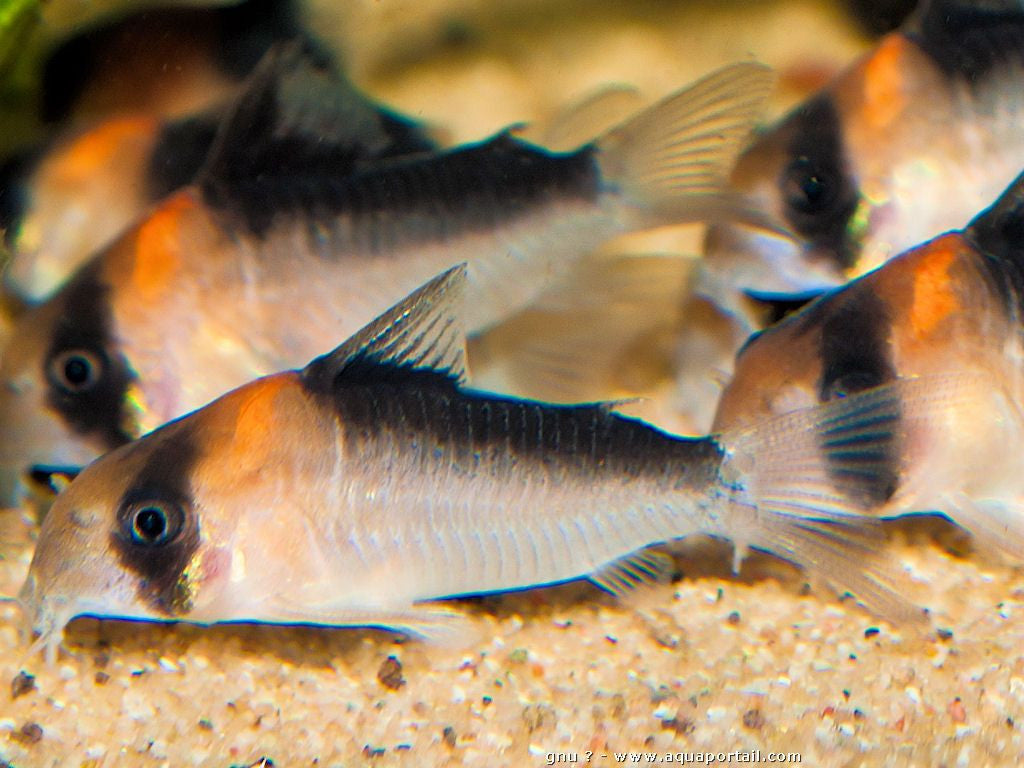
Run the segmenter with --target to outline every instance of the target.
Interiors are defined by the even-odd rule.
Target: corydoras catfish
[[[837,463],[856,465],[889,438],[881,426],[893,418],[892,402],[880,397],[843,402],[714,438],[680,439],[600,405],[555,406],[466,390],[459,305],[466,271],[461,265],[434,279],[334,350],[301,369],[260,378],[92,463],[59,495],[47,517],[19,600],[52,659],[67,622],[77,614],[204,623],[231,621],[380,626],[429,637],[444,635],[453,612],[419,603],[444,597],[515,589],[585,576],[615,593],[657,574],[661,560],[645,546],[701,532],[734,540],[737,565],[749,546],[764,548],[819,572],[877,609],[904,617],[914,613],[886,587],[883,563],[872,553],[870,531],[850,509],[844,484],[813,479],[834,507],[811,518],[773,505],[776,492],[803,478],[801,467],[822,432],[838,441],[862,438],[855,449],[836,453]]]
[[[963,227],[978,211],[990,204],[1024,167],[1024,102],[1018,86],[1024,71],[1024,5],[1018,0],[998,0],[987,3],[925,0],[914,16],[825,88],[764,133],[742,154],[733,172],[734,185],[757,207],[784,222],[785,236],[728,225],[712,228],[706,263],[736,290],[788,295],[830,289],[866,272],[902,251],[950,229]]]
[[[478,144],[397,159],[366,171],[351,173],[349,145],[335,146],[319,100],[300,100],[299,109],[282,109],[276,69],[264,68],[222,127],[199,183],[178,190],[89,263],[57,295],[20,319],[0,367],[0,501],[10,504],[26,471],[81,464],[261,374],[302,364],[342,335],[352,333],[418,285],[459,260],[469,261],[468,328],[480,331],[522,307],[609,236],[655,222],[731,215],[735,209],[727,190],[727,173],[770,87],[771,75],[761,64],[745,63],[724,68],[671,96],[573,153],[551,153],[504,133]]]
[[[714,428],[727,431],[759,423],[778,414],[842,400],[863,392],[881,393],[899,402],[899,422],[890,426],[894,441],[877,459],[888,465],[880,483],[863,486],[864,513],[884,517],[939,510],[976,536],[983,549],[1007,551],[1016,560],[1024,559],[1024,476],[1019,459],[1024,433],[1024,175],[1020,176],[992,207],[978,215],[964,230],[947,233],[908,251],[753,338],[738,355],[735,376],[722,395]]]
[[[902,251],[950,229],[960,228],[999,195],[1024,165],[1024,102],[1019,85],[1024,75],[1024,8],[1019,0],[996,0],[984,3],[949,0],[925,0],[914,16],[825,88],[760,135],[737,161],[731,180],[749,204],[782,224],[776,231],[726,223],[709,228],[702,267],[695,279],[695,291],[729,314],[731,331],[712,337],[700,328],[684,327],[678,352],[680,407],[689,411],[697,428],[703,429],[721,388],[707,376],[708,364],[728,374],[735,351],[751,332],[767,325],[769,314],[759,300],[805,300],[867,272]]]
[[[206,161],[219,126],[228,113],[231,102],[223,102],[182,118],[163,118],[155,114],[120,114],[59,139],[34,159],[10,161],[0,196],[0,227],[12,252],[5,276],[6,287],[21,298],[35,303],[52,294],[74,271],[153,205],[194,180]],[[322,98],[321,115],[334,115],[328,129],[334,145],[351,147],[351,172],[387,157],[433,150],[437,148],[413,122],[369,101],[338,73],[329,58],[311,40],[277,44],[266,60],[298,59],[298,51],[284,52],[302,46],[305,53],[278,82],[283,104]]]

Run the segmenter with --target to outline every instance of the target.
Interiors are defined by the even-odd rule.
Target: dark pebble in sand
[[[674,717],[670,719],[663,719],[661,725],[664,730],[671,730],[680,735],[688,735],[693,733],[696,727],[693,720],[689,718],[684,718]]]
[[[108,673],[101,671],[97,671],[94,676],[94,680],[97,685],[105,685],[109,681],[110,677]]]
[[[443,730],[442,734],[443,740],[447,747],[454,748],[457,742],[457,736],[453,726],[446,726]]]
[[[11,685],[12,699],[15,699],[36,689],[35,680],[34,676],[22,670],[13,679]]]
[[[42,740],[43,736],[43,730],[41,726],[34,722],[30,722],[22,726],[20,730],[12,734],[13,739],[27,745],[35,744]]]
[[[382,685],[390,690],[399,690],[406,682],[402,675],[403,668],[401,662],[394,656],[388,656],[381,665],[377,674],[377,678]]]
[[[741,719],[744,726],[750,729],[757,730],[761,728],[765,725],[765,719],[763,714],[760,709],[756,708],[746,711]]]

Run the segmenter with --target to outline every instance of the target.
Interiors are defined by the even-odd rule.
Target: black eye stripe
[[[886,304],[861,283],[855,283],[816,305],[821,331],[820,349],[822,369],[818,395],[822,403],[851,395],[893,381],[897,374],[892,360],[891,333],[891,320]],[[829,473],[837,487],[842,487],[853,499],[867,507],[886,502],[898,486],[900,477],[898,440],[894,437],[883,452],[873,456],[874,465],[870,473],[852,477],[838,455],[827,452]]]
[[[802,156],[794,160],[784,174],[782,187],[787,205],[791,210],[809,216],[828,212],[836,197],[840,180],[836,175],[834,169],[819,167],[809,158]]]
[[[191,587],[195,574],[188,571],[200,544],[200,521],[192,503],[191,475],[199,450],[192,426],[187,422],[176,422],[160,429],[138,446],[146,446],[147,454],[137,473],[129,480],[128,489],[121,499],[116,523],[111,536],[111,545],[124,568],[139,578],[141,597],[156,610],[169,616],[181,615],[191,609]],[[146,511],[162,511],[166,524],[165,530],[161,530],[161,521]]]
[[[47,402],[64,420],[74,432],[93,438],[105,448],[110,449],[130,441],[135,435],[127,431],[124,411],[127,392],[133,376],[126,363],[116,352],[110,327],[107,287],[99,277],[99,263],[94,262],[79,272],[54,300],[63,308],[54,325],[50,347],[43,361],[43,374],[48,384]]]
[[[777,181],[787,221],[793,230],[804,238],[811,248],[832,258],[841,270],[852,266],[858,259],[860,243],[854,242],[848,227],[859,203],[860,194],[847,167],[840,117],[836,108],[829,96],[819,96],[793,112],[785,123],[790,136],[786,149],[789,159]]]

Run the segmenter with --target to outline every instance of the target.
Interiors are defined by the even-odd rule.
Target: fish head
[[[820,343],[815,321],[800,317],[805,313],[799,313],[790,318],[801,318],[804,323],[788,318],[776,325],[752,336],[737,354],[734,374],[720,396],[712,429],[716,433],[753,426],[766,418],[816,405],[818,401],[814,382],[820,377],[822,368],[819,350]]]
[[[55,468],[82,466],[100,454],[130,440],[141,432],[132,403],[134,372],[119,350],[108,311],[107,286],[98,262],[85,267],[59,294],[18,318],[0,363],[0,504],[15,505],[32,488],[31,477]]]
[[[199,535],[198,517],[185,487],[163,481],[193,457],[189,453],[170,457],[167,450],[192,444],[181,438],[182,426],[175,423],[156,437],[117,449],[90,465],[58,496],[44,520],[30,569],[19,599],[32,628],[41,634],[40,643],[49,647],[58,645],[62,630],[74,616],[86,614],[134,619],[169,620],[188,610],[191,603]],[[164,475],[154,473],[154,461],[163,464]]]
[[[65,138],[45,154],[32,172],[22,180],[24,211],[8,228],[13,256],[5,275],[5,281],[18,294],[35,302],[53,293],[83,262],[115,236],[139,214],[150,201],[144,192],[146,161],[152,149],[158,126],[157,120],[149,116],[124,116],[110,119],[87,131]]]
[[[766,418],[831,401],[902,378],[939,375],[954,370],[978,369],[996,371],[1006,368],[1001,359],[1014,333],[1007,319],[1016,315],[1015,305],[1004,300],[999,269],[993,260],[982,255],[964,232],[951,232],[928,241],[900,255],[875,270],[828,294],[764,331],[753,335],[736,357],[735,374],[721,396],[714,424],[715,431],[751,426]]]
[[[707,263],[733,291],[793,295],[828,290],[872,270],[896,254],[939,233],[962,226],[1012,178],[1003,168],[979,199],[974,179],[987,171],[962,167],[961,129],[953,123],[952,87],[928,56],[902,34],[893,33],[819,92],[761,133],[738,160],[730,179],[745,205],[778,223],[778,231],[752,228],[739,222],[711,226],[706,247]]]
[[[73,617],[84,614],[137,620],[209,622],[261,618],[259,600],[273,598],[293,580],[301,581],[312,567],[301,558],[309,553],[309,533],[296,522],[323,492],[325,450],[309,450],[313,432],[301,422],[315,408],[293,374],[281,374],[254,381],[196,411],[102,456],[83,470],[58,496],[43,523],[37,547],[20,599],[32,628],[40,634],[40,645],[56,647],[64,627]]]
[[[204,321],[201,309],[215,303],[205,298],[214,291],[193,273],[183,276],[194,263],[189,258],[212,260],[222,242],[213,237],[206,210],[193,190],[186,188],[167,198],[84,265],[54,296],[19,318],[0,362],[0,475],[6,477],[0,487],[0,504],[16,504],[24,490],[22,479],[40,468],[81,466],[245,380],[223,360],[234,362],[218,335],[212,342],[198,332]],[[183,382],[185,362],[195,359],[205,353],[189,370],[204,372]],[[230,299],[221,294],[224,305],[232,306]]]

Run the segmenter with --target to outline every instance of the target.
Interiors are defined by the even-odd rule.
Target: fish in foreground
[[[910,250],[751,339],[738,356],[735,376],[723,393],[713,428],[726,431],[760,423],[783,413],[845,400],[870,390],[899,402],[892,446],[877,459],[888,467],[863,485],[864,512],[884,518],[914,512],[943,512],[975,536],[983,551],[1002,551],[1018,562],[1024,558],[1024,480],[1019,459],[1024,435],[1024,174],[963,230],[948,233]]]
[[[452,596],[516,589],[585,576],[616,593],[658,573],[660,559],[645,546],[702,532],[735,541],[737,567],[749,546],[765,549],[817,572],[888,616],[909,617],[914,612],[888,589],[884,563],[873,552],[872,528],[863,524],[842,485],[803,471],[823,435],[848,446],[834,459],[855,464],[887,441],[892,401],[871,396],[765,422],[756,428],[705,439],[677,438],[601,405],[559,406],[488,395],[464,388],[461,297],[467,271],[461,265],[436,278],[337,348],[302,369],[261,378],[93,462],[60,494],[46,518],[20,601],[51,658],[70,619],[80,614],[150,620],[208,623],[234,621],[379,626],[428,637],[444,636],[456,615],[420,602]],[[820,498],[813,516],[779,508],[772,499],[781,491],[800,483],[813,484]]]
[[[466,259],[472,300],[467,307],[468,329],[477,332],[518,311],[611,235],[659,222],[735,215],[725,178],[771,86],[770,70],[750,62],[727,67],[670,96],[573,153],[551,153],[504,133],[476,145],[396,159],[373,169],[351,174],[351,142],[330,142],[340,129],[329,101],[280,88],[293,74],[286,59],[263,66],[222,127],[200,181],[174,193],[79,272],[60,292],[19,319],[0,366],[0,503],[11,505],[26,491],[26,476],[45,475],[54,467],[81,465],[259,375],[301,365],[340,337],[346,337],[441,270]]]
[[[230,100],[187,116],[166,120],[150,114],[117,115],[60,140],[26,168],[25,162],[9,164],[0,202],[0,229],[13,254],[4,274],[5,287],[29,302],[37,302],[52,294],[74,271],[153,205],[194,180],[202,168],[213,145],[219,125],[229,113]],[[327,127],[334,145],[346,144],[351,152],[349,172],[366,167],[385,158],[438,149],[418,126],[370,101],[335,71],[327,55],[315,50],[314,42],[279,44],[269,56],[284,60],[279,67],[298,55],[293,49],[303,44],[305,66],[295,66],[278,85],[283,103],[320,99],[331,101],[336,120]]]
[[[731,180],[748,204],[779,220],[784,235],[725,222],[709,228],[702,268],[695,278],[695,291],[729,315],[733,328],[712,338],[698,328],[684,328],[677,356],[681,407],[688,409],[701,429],[721,390],[707,375],[708,349],[718,349],[713,366],[728,375],[736,351],[751,332],[768,324],[764,303],[750,300],[808,299],[875,268],[894,255],[951,229],[962,227],[1001,193],[1024,165],[1024,105],[1019,86],[1024,73],[1024,5],[1018,0],[998,0],[982,3],[953,0],[927,0],[899,31],[893,32],[824,89],[759,136],[737,161]],[[696,391],[702,399],[690,405]]]

